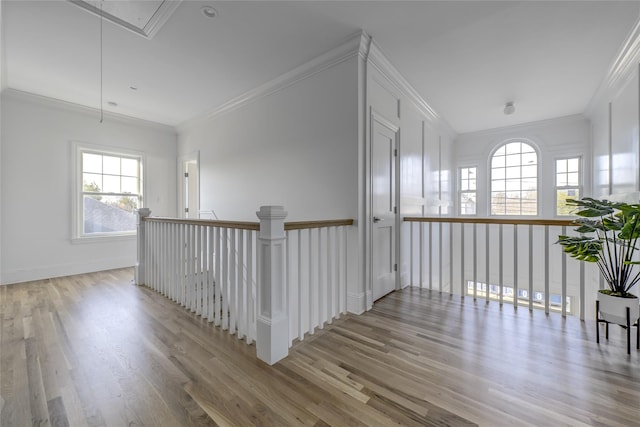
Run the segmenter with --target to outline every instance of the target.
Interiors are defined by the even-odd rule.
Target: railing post
[[[137,220],[137,260],[134,272],[134,280],[136,285],[144,285],[146,280],[146,227],[143,218],[150,216],[151,212],[150,208],[142,208],[137,210],[138,217]]]
[[[288,316],[285,310],[285,243],[284,220],[287,214],[282,206],[262,206],[256,214],[260,220],[260,229],[258,237],[257,259],[258,269],[257,275],[258,297],[258,308],[256,345],[258,358],[272,365],[288,355],[289,331]]]

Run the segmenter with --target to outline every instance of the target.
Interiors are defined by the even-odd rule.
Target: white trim
[[[140,208],[145,207],[146,181],[145,177],[146,171],[146,156],[144,152],[117,147],[89,143],[78,141],[70,141],[72,165],[71,188],[72,208],[71,221],[71,234],[70,239],[72,243],[89,243],[113,241],[126,239],[135,236],[136,232],[112,233],[96,233],[89,235],[82,235],[82,205],[78,196],[82,192],[81,165],[80,152],[85,150],[107,155],[111,154],[115,156],[124,157],[128,156],[138,158],[141,165],[140,187],[141,193],[141,203]]]
[[[196,151],[186,154],[184,154],[178,157],[176,166],[177,170],[177,180],[178,198],[177,202],[178,218],[185,218],[184,213],[185,206],[184,203],[184,182],[183,180],[185,171],[183,167],[186,162],[195,161],[198,169],[198,178],[196,185],[197,201],[196,201],[198,216],[199,218],[201,213],[200,206],[200,151]]]
[[[44,280],[59,277],[63,277],[75,275],[115,269],[131,267],[135,266],[135,254],[130,257],[118,257],[87,262],[86,261],[64,264],[56,264],[44,266],[30,267],[27,269],[20,269],[12,271],[3,271],[4,276],[1,285],[7,285],[11,284],[37,280]]]
[[[600,102],[611,102],[612,96],[620,82],[625,81],[634,73],[637,71],[637,65],[640,61],[640,19],[639,17],[634,26],[627,36],[620,49],[618,54],[609,68],[605,77],[585,109],[585,113],[588,117],[594,115]]]
[[[358,31],[341,44],[329,51],[249,91],[207,111],[191,119],[186,120],[176,126],[177,132],[183,132],[200,122],[214,119],[224,114],[257,101],[265,97],[281,91],[294,84],[361,54],[362,42],[366,34],[362,31]]]
[[[9,88],[2,92],[3,97],[13,98],[17,100],[31,102],[52,108],[70,112],[82,114],[86,116],[94,117],[98,123],[100,114],[99,110],[95,108],[74,103],[18,90]],[[176,130],[171,126],[121,114],[104,111],[105,125],[110,121],[114,121],[129,125],[145,127],[159,131],[166,132],[176,135]]]
[[[368,62],[392,84],[400,93],[410,100],[429,122],[436,125],[445,133],[453,139],[458,135],[444,118],[437,113],[421,96],[388,59],[376,42],[371,37],[371,45],[368,58]]]

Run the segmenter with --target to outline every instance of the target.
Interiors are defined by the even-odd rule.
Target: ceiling
[[[102,80],[105,110],[174,126],[227,102],[328,51],[361,29],[371,35],[393,64],[435,110],[446,119],[456,132],[463,133],[582,113],[593,96],[639,16],[640,1],[612,1],[466,1],[329,1],[253,1],[206,2],[183,0],[152,38],[145,38],[108,21],[103,22]],[[100,18],[66,0],[3,1],[7,87],[92,107],[100,107]],[[207,4],[218,10],[215,19],[206,18],[200,11]],[[513,100],[517,111],[508,117],[503,114],[504,103]]]

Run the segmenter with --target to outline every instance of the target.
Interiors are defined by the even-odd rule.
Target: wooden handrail
[[[250,230],[259,230],[260,226],[258,222],[227,221],[198,219],[188,219],[165,217],[143,217],[144,221],[157,222],[172,223],[192,225],[197,225],[210,226],[224,228],[230,228]]]
[[[445,223],[495,224],[520,225],[558,226],[574,226],[573,220],[545,219],[521,219],[481,218],[439,217],[404,217],[402,221],[409,222],[422,222]]]
[[[348,226],[353,225],[354,221],[353,219],[341,219],[337,220],[329,220],[309,221],[291,222],[287,222],[283,225],[286,231],[293,230],[307,229],[314,228],[335,227],[340,226]]]
[[[208,226],[224,228],[230,228],[250,230],[259,230],[260,226],[258,222],[229,221],[196,219],[187,219],[164,217],[143,217],[144,221],[171,223]],[[285,231],[315,228],[333,227],[342,226],[348,226],[353,225],[354,219],[339,219],[337,220],[324,220],[310,221],[286,222],[284,225]]]

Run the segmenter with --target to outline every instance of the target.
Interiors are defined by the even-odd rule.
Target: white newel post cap
[[[284,237],[284,220],[288,213],[285,211],[283,206],[261,206],[259,211],[255,212],[261,222],[260,236],[264,238],[273,237]]]
[[[141,208],[137,210],[138,218],[138,219],[150,216],[151,212],[152,211],[148,208]]]

